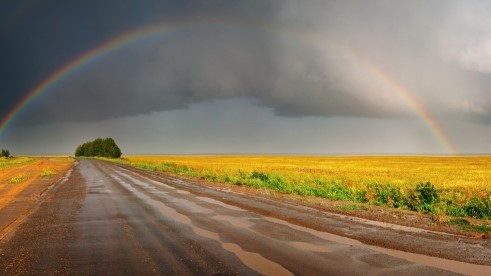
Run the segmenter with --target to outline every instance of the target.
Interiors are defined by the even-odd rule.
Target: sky
[[[350,155],[403,154],[490,154],[491,148],[491,1],[409,1],[244,0],[104,0],[65,1],[61,0],[2,0],[0,4],[0,146],[15,155],[72,154],[79,144],[100,137],[113,137],[125,154],[346,154]]]

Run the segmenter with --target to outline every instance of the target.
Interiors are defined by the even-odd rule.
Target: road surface
[[[391,275],[414,275],[491,274],[490,266],[471,264],[403,252],[365,244],[357,240],[329,233],[329,227],[351,233],[373,233],[405,242],[409,239],[419,240],[417,233],[404,232],[351,221],[338,215],[327,214],[304,207],[191,183],[173,176],[160,175],[102,161],[89,159],[79,159],[67,176],[43,194],[29,213],[22,216],[10,227],[0,231],[0,275],[26,274],[143,275],[368,275],[374,274]],[[485,262],[491,255],[487,243],[463,244],[469,247]],[[454,236],[440,246],[460,246]]]

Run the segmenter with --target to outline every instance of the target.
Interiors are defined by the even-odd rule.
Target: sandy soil
[[[60,180],[73,165],[74,160],[65,158],[44,158],[37,158],[33,161],[29,163],[10,167],[0,170],[0,239],[7,230],[6,228],[11,227],[13,223],[33,209],[36,201],[49,187]],[[11,179],[24,174],[28,178],[18,183],[11,183]],[[42,176],[43,170],[49,170],[52,174],[48,176]]]

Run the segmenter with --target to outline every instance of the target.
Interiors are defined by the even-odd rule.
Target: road
[[[361,275],[381,274],[386,275],[412,275],[491,274],[490,266],[478,265],[392,250],[363,243],[355,239],[329,233],[329,227],[341,227],[347,232],[394,233],[394,240],[420,239],[415,233],[403,232],[347,221],[339,216],[327,214],[304,207],[200,185],[172,176],[156,174],[97,160],[79,159],[77,164],[62,181],[55,184],[38,200],[38,204],[13,227],[0,236],[0,275],[29,274],[77,274],[94,275],[105,274],[128,275]],[[488,247],[470,243],[471,248],[480,248],[476,252],[487,258],[491,255]],[[452,237],[445,237],[448,241],[440,246],[453,246]]]

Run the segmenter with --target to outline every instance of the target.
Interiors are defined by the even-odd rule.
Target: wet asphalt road
[[[254,212],[232,205],[227,198],[231,192],[213,190],[208,193],[203,187],[194,191],[192,185],[180,179],[168,176],[159,177],[153,174],[96,160],[80,159],[78,164],[67,178],[47,192],[42,201],[26,219],[0,242],[0,275],[26,274],[141,275],[259,275],[361,275],[372,274],[395,275],[449,275],[451,272],[402,259],[364,245],[360,242],[294,224],[265,215],[275,209]],[[254,206],[254,197],[249,200]]]

